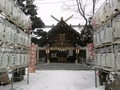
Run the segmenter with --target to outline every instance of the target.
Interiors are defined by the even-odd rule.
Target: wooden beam
[[[85,25],[70,25],[68,26],[75,27],[79,27],[80,28],[84,26]],[[47,25],[43,28],[51,28],[55,26],[52,25]]]
[[[50,47],[50,50],[74,50],[76,48],[74,47]]]

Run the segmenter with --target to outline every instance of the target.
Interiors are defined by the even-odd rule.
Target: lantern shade
[[[106,63],[107,67],[110,67],[115,68],[115,56],[113,53],[107,53],[106,56]],[[120,56],[118,55],[117,55],[118,57]],[[117,61],[117,58],[116,60]],[[117,62],[117,63],[118,63],[119,62]]]
[[[3,58],[2,62],[1,69],[6,69],[8,66],[9,54],[3,54]]]
[[[5,29],[5,25],[4,24],[0,22],[0,41],[3,41],[4,40],[5,32],[4,33]]]
[[[9,57],[9,67],[11,67],[11,68],[15,66],[16,62],[15,64],[15,58],[16,60],[15,55],[16,54],[10,54]]]
[[[16,54],[16,59],[15,63],[16,61],[16,66],[19,66],[21,62],[21,54]]]
[[[4,14],[9,17],[11,16],[13,4],[11,0],[7,0],[6,3],[6,4],[4,8]]]
[[[105,31],[105,36],[106,34],[105,38],[107,44],[107,42],[112,42],[113,40],[113,29],[109,27],[110,28],[106,28]]]
[[[0,11],[3,11],[6,5],[6,1],[8,0],[0,0]]]
[[[111,2],[112,7],[113,9],[113,13],[117,13],[115,12],[120,10],[120,1],[118,0],[110,0]]]

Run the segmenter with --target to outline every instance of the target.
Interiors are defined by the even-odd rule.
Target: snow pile
[[[104,89],[103,85],[102,87],[98,86],[96,89],[95,84],[95,82],[94,71],[74,71],[58,70],[51,70],[49,71],[36,71],[36,73],[30,73],[30,84],[26,84],[27,81],[25,76],[25,79],[23,81],[15,83],[14,86],[15,90],[104,90]],[[8,86],[0,86],[0,90],[10,90],[10,85],[6,85]]]

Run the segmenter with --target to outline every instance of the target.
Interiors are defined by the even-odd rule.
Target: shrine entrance
[[[74,54],[73,55],[74,51],[75,50],[52,50],[50,53],[50,62],[52,63],[56,62],[55,63],[57,62],[60,63],[74,63],[76,58]]]
[[[38,48],[37,53],[37,62],[39,63],[43,62],[41,63],[75,63],[77,59],[78,64],[79,63],[85,62],[87,61],[84,61],[87,56],[87,52],[85,51],[88,49],[84,48],[81,48],[79,52],[81,52],[77,54],[76,51],[77,50],[72,48],[57,50],[52,48],[51,47],[49,52],[47,55],[45,48]]]
[[[78,63],[79,61],[80,50],[84,44],[81,40],[81,34],[71,27],[71,25],[69,25],[65,22],[67,21],[71,18],[72,17],[70,17],[65,20],[64,21],[62,17],[61,20],[57,20],[54,16],[53,18],[58,21],[57,25],[53,26],[47,33],[47,35],[44,35],[46,36],[40,38],[39,41],[39,47],[40,45],[42,49],[43,47],[45,51],[44,56],[44,57],[41,55],[42,56],[40,60],[49,63],[55,62],[56,64],[56,62],[61,63]]]
[[[59,51],[57,55],[58,59],[58,62],[63,62],[61,63],[67,62],[67,51]]]
[[[50,61],[53,62],[66,63],[67,61],[67,53],[68,55],[67,51],[63,51],[53,50],[52,52],[51,50],[50,57]]]

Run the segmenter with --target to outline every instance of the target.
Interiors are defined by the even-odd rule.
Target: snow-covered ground
[[[104,90],[104,86],[98,86],[96,89],[95,84],[95,78],[94,71],[72,71],[68,70],[70,71],[64,70],[49,70],[51,71],[47,70],[46,71],[42,70],[44,71],[36,71],[36,73],[30,73],[30,80],[29,84],[26,84],[27,80],[26,79],[26,75],[25,78],[23,81],[15,83],[14,85],[14,89],[17,90]],[[7,86],[0,86],[0,90],[10,90],[11,86],[9,85],[5,85]]]

